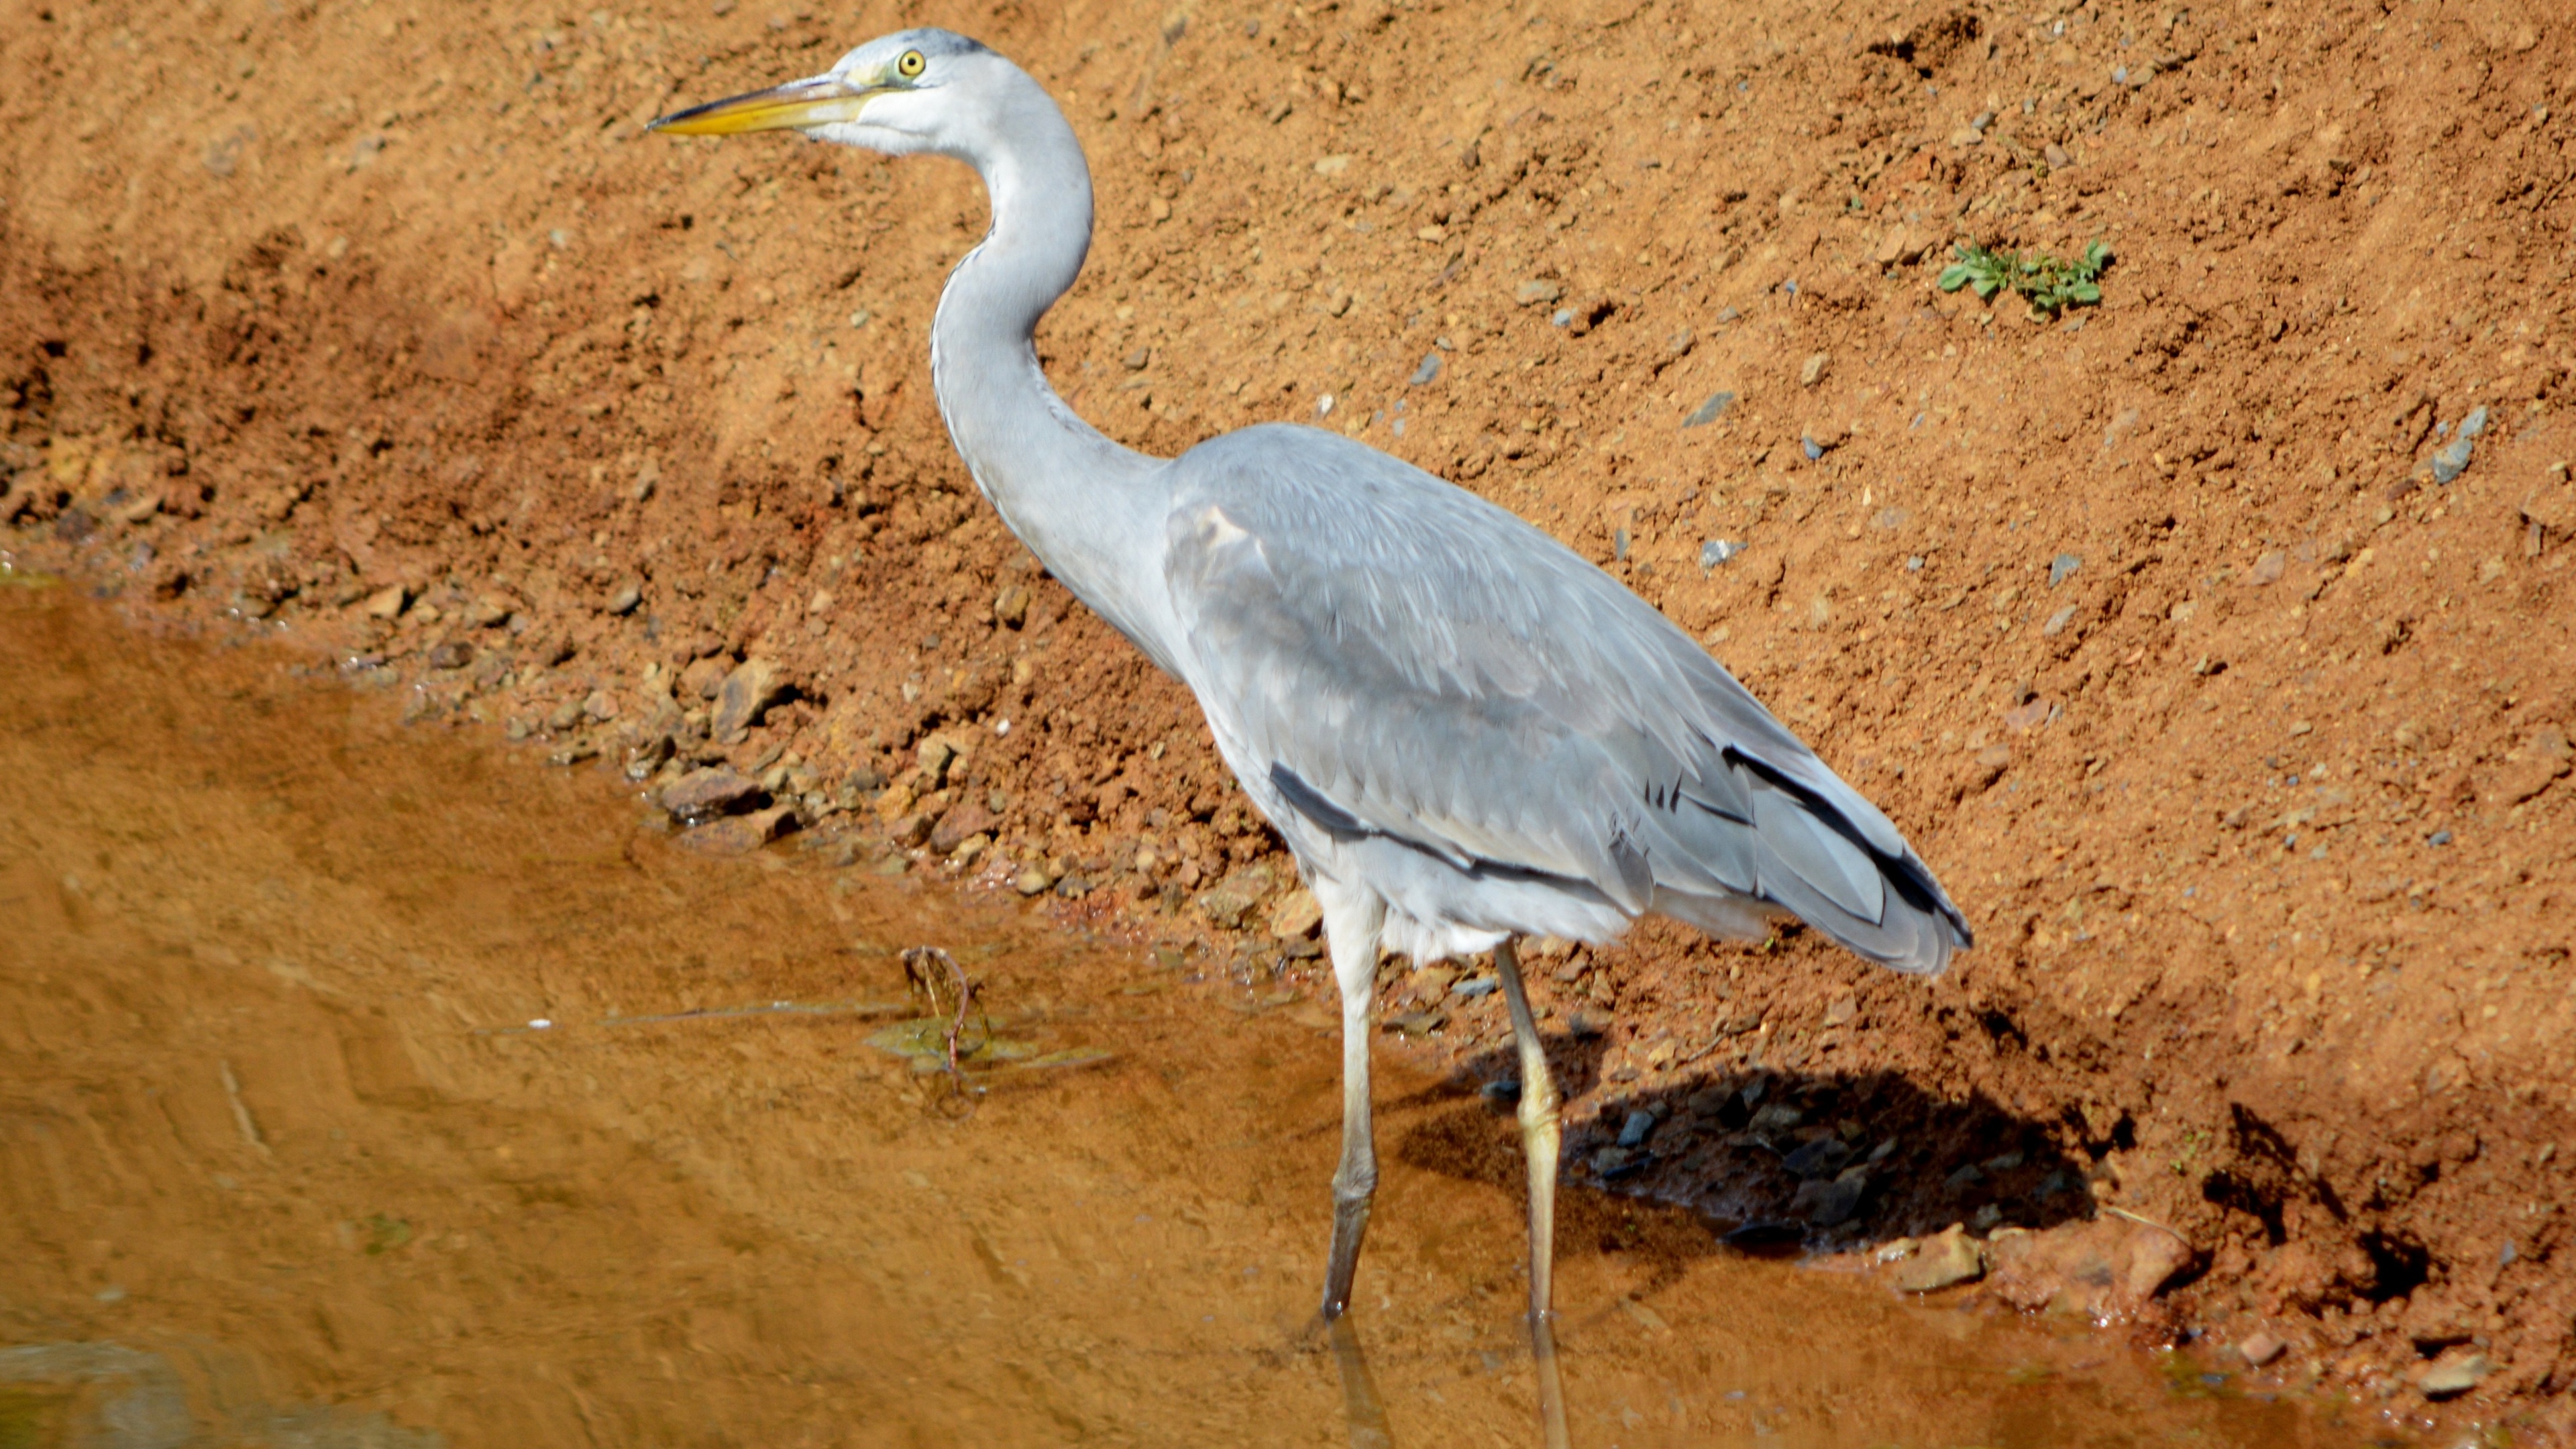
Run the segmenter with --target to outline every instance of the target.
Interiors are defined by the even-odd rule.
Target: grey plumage
[[[1510,513],[1380,452],[1321,430],[1271,424],[1214,438],[1171,462],[1167,576],[1185,639],[1179,662],[1231,765],[1303,859],[1359,848],[1373,865],[1364,878],[1435,949],[1456,934],[1527,933],[1606,939],[1631,917],[1655,909],[1720,933],[1743,934],[1773,910],[1791,912],[1861,955],[1907,971],[1936,971],[1971,937],[1963,919],[1892,825],[1790,734],[1688,636],[1586,560]]]

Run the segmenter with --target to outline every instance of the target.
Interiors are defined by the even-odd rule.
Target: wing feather
[[[1318,430],[1272,425],[1227,434],[1181,457],[1166,558],[1175,611],[1188,634],[1182,669],[1237,768],[1324,832],[1389,836],[1463,870],[1486,864],[1585,883],[1633,914],[1674,898],[1686,919],[1742,916],[1740,908],[1689,904],[1747,898],[1792,911],[1857,951],[1911,969],[1935,969],[1970,938],[1964,921],[1888,819],[1841,780],[1686,635],[1604,573],[1512,514],[1372,449]]]

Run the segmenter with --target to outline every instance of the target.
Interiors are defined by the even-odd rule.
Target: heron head
[[[679,135],[725,135],[792,128],[814,138],[892,154],[961,151],[984,121],[980,81],[992,67],[1008,65],[980,43],[944,29],[922,28],[889,34],[851,51],[823,74],[683,110],[655,121],[649,129]]]

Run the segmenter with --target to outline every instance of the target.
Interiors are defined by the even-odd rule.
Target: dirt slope
[[[1090,270],[1040,338],[1061,390],[1115,437],[1165,453],[1242,422],[1289,417],[1352,432],[1534,518],[1686,625],[1905,828],[1971,913],[1980,945],[1940,983],[1885,980],[1804,937],[1748,952],[1647,929],[1627,948],[1547,957],[1551,1007],[1611,1022],[1586,1048],[1584,1168],[1736,1218],[1785,1214],[1792,1186],[1740,1131],[1753,1075],[1897,1148],[1842,1243],[1968,1219],[2044,1225],[2096,1203],[2173,1224],[2198,1251],[2174,1320],[2235,1344],[2262,1326],[2292,1346],[2270,1369],[2402,1418],[2431,1412],[2409,1376],[2476,1351],[2492,1369],[2449,1413],[2561,1436],[2575,1362],[2568,1236],[2571,857],[2568,370],[2576,41],[2512,4],[1967,7],[1684,3],[775,8],[726,3],[580,12],[381,1],[157,7],[52,0],[0,25],[0,306],[9,554],[96,580],[148,617],[242,625],[333,648],[428,719],[491,722],[569,757],[652,744],[767,776],[817,831],[964,847],[959,874],[1027,885],[1158,936],[1299,924],[1275,843],[1231,791],[1188,699],[1048,581],[973,495],[928,398],[924,336],[942,275],[983,224],[971,176],[783,141],[675,142],[638,134],[658,111],[805,72],[897,23],[951,23],[1017,56],[1064,100],[1093,155],[1102,223]],[[2101,306],[2042,320],[1933,285],[1953,239],[2115,255]],[[1430,1052],[1493,1060],[1499,1013],[1410,976],[1389,989]],[[1591,1154],[1653,1094],[1670,1112],[1649,1167]],[[2424,470],[2477,417],[2466,471],[2444,484]]]

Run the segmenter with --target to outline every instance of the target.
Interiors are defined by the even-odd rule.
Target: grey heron
[[[1491,949],[1522,1070],[1519,1121],[1528,1168],[1529,1312],[1553,1440],[1563,1436],[1550,1322],[1558,1102],[1516,955],[1525,935],[1610,942],[1637,916],[1656,911],[1723,937],[1758,937],[1790,915],[1868,959],[1908,972],[1935,973],[1972,940],[1964,918],[1890,821],[1779,723],[1688,635],[1587,560],[1508,511],[1358,441],[1319,429],[1271,423],[1220,435],[1168,460],[1125,448],[1080,419],[1052,390],[1033,348],[1034,327],[1075,280],[1090,244],[1093,191],[1077,136],[1043,86],[985,45],[940,29],[909,29],[860,46],[822,74],[676,113],[654,124],[674,135],[786,130],[891,155],[942,154],[974,167],[990,194],[990,229],[949,275],[930,334],[933,389],[950,435],[985,498],[1060,582],[1197,697],[1222,757],[1287,845],[1318,902],[1342,1004],[1344,1125],[1321,1313],[1335,1320],[1347,1305],[1377,1176],[1370,1124],[1369,1045],[1374,976],[1382,947],[1424,962]]]

